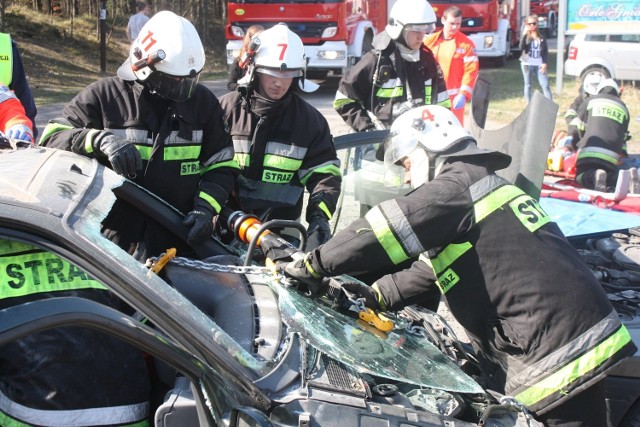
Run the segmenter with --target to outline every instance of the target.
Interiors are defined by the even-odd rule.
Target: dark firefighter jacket
[[[148,371],[142,352],[115,338],[93,329],[74,326],[51,329],[18,339],[0,348],[0,426],[34,425],[41,426],[54,425],[77,426],[126,425],[140,427],[148,425],[149,405],[149,387]],[[53,254],[24,243],[0,239],[0,309],[47,298],[72,296],[92,300],[116,309],[123,309],[121,301],[103,286],[75,266]]]
[[[400,306],[423,293],[429,294],[435,286],[442,292],[453,315],[468,333],[480,356],[492,371],[487,384],[490,389],[512,396],[540,415],[603,378],[607,371],[619,361],[635,353],[635,347],[600,285],[574,249],[536,201],[483,165],[482,156],[468,157],[464,160],[445,164],[442,171],[434,180],[399,198],[383,202],[311,254],[311,266],[326,275],[359,273],[383,264],[394,265],[420,253],[416,266],[378,281],[377,285],[389,308]],[[422,270],[422,263],[430,265],[438,280],[434,284]]]
[[[242,175],[238,180],[235,196],[240,208],[248,212],[259,212],[269,207],[275,208],[267,218],[297,220],[301,215],[304,187],[309,191],[310,199],[307,209],[307,219],[319,209],[328,220],[335,210],[341,187],[340,165],[327,121],[317,110],[292,91],[278,101],[270,101],[251,90],[249,96],[244,95],[248,89],[244,88],[242,92],[232,92],[222,96],[220,100],[232,138],[237,162],[240,166]],[[298,85],[294,79],[293,85]]]
[[[47,125],[40,141],[41,145],[69,150],[91,157],[97,157],[108,166],[107,159],[91,149],[91,142],[97,135],[96,129],[105,130],[135,143],[143,161],[143,169],[133,181],[165,200],[184,214],[193,209],[196,196],[205,201],[217,212],[224,206],[232,189],[239,169],[234,157],[232,143],[223,121],[223,113],[216,97],[205,87],[199,84],[190,99],[180,103],[163,99],[149,94],[140,83],[125,81],[117,77],[109,77],[93,83],[77,95],[65,108],[63,114],[71,127],[52,122]],[[109,217],[105,218],[106,235],[131,253],[143,251],[142,255],[157,256],[169,247],[179,245],[175,238],[167,235],[158,225],[134,212],[125,211],[124,204],[117,204]],[[145,247],[139,247],[142,241]]]
[[[576,164],[577,176],[587,169],[603,169],[608,172],[612,172],[616,175],[621,157],[625,155],[630,115],[628,109],[618,96],[610,94],[598,94],[589,97],[580,105],[577,116],[572,120],[569,132],[574,135],[574,142],[577,146],[578,152]]]
[[[388,128],[394,119],[409,108],[425,104],[435,104],[448,108],[452,108],[443,73],[432,52],[424,44],[420,49],[420,61],[410,62],[402,59],[394,41],[384,32],[377,35],[374,41],[374,49],[365,54],[340,81],[333,106],[346,123],[356,131],[373,130],[375,127],[367,111],[371,111]],[[378,76],[374,85],[374,75]]]

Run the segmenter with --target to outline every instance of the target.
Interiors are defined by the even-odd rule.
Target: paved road
[[[317,108],[328,120],[334,136],[341,135],[347,132],[349,128],[344,123],[332,107],[332,103],[334,98],[337,87],[338,78],[329,78],[314,94],[304,94],[304,98]],[[38,106],[38,114],[36,117],[36,124],[40,135],[48,120],[61,116],[65,103],[60,104],[54,104]],[[228,92],[226,85],[226,80],[202,81],[216,96],[221,96]]]

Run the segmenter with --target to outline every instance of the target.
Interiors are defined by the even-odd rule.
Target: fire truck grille
[[[295,33],[303,39],[319,39],[326,28],[331,27],[337,27],[337,22],[286,22],[287,26]],[[261,25],[265,28],[271,27],[272,25],[268,23],[260,22],[251,22],[233,23],[234,26],[239,26],[246,32],[249,27],[253,25]]]

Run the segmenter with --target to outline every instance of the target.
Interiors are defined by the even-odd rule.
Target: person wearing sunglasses
[[[520,59],[522,72],[524,80],[524,97],[527,102],[530,100],[532,92],[532,84],[533,76],[535,75],[542,90],[545,97],[551,100],[553,99],[550,88],[547,69],[548,59],[548,46],[546,41],[541,35],[538,29],[538,15],[532,14],[525,19],[525,23],[520,45],[520,49],[522,53]]]

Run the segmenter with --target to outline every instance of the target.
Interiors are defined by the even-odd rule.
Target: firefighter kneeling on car
[[[513,397],[522,403],[541,421],[550,426],[606,426],[606,414],[603,379],[614,366],[634,353],[636,348],[600,285],[557,226],[534,199],[494,172],[510,165],[509,155],[478,148],[475,141],[448,109],[437,106],[424,106],[403,114],[392,126],[390,136],[384,145],[385,171],[401,164],[406,170],[406,179],[416,189],[406,195],[380,204],[302,259],[278,266],[285,275],[305,283],[312,289],[322,289],[323,277],[345,274],[357,275],[380,268],[382,264],[393,266],[413,257],[420,257],[411,267],[380,278],[371,286],[351,285],[350,289],[374,309],[397,310],[408,304],[431,299],[434,291],[440,290],[456,319],[465,329],[481,361],[487,389]]]

